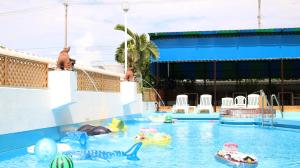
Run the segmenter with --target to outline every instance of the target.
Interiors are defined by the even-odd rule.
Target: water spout
[[[90,76],[85,70],[82,69],[78,69],[85,73],[92,84],[97,92],[98,92],[98,90],[95,84],[95,83]]]
[[[163,104],[164,107],[165,105],[161,97],[157,91],[156,92],[156,88],[155,90],[154,87],[148,82],[145,80],[140,78],[138,78],[142,80],[142,83],[144,81],[145,82],[153,89],[159,98],[161,103]]]

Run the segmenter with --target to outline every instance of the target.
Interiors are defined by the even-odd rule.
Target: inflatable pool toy
[[[128,127],[128,126],[124,124],[124,121],[119,119],[113,118],[112,121],[112,123],[108,125],[108,128],[113,132],[126,131]]]
[[[230,154],[222,150],[217,152],[216,157],[217,159],[222,160],[226,162],[231,165],[245,167],[249,167],[253,168],[257,166],[258,163],[255,157],[251,156],[248,155],[240,152],[238,152],[234,154]]]
[[[135,141],[138,142],[143,142],[144,145],[168,145],[171,141],[171,137],[168,135],[164,133],[140,133],[135,137]]]
[[[59,155],[55,157],[52,161],[50,165],[50,168],[74,168],[74,165],[72,159],[70,157],[62,155]]]
[[[173,123],[174,121],[172,116],[169,115],[165,116],[164,124],[165,123]]]
[[[224,144],[224,149],[217,152],[216,156],[215,156],[217,160],[227,163],[230,165],[236,166],[239,167],[249,167],[253,168],[257,166],[258,163],[256,158],[253,156],[240,152],[239,153],[237,149],[238,145],[233,143],[228,143]]]
[[[63,136],[63,141],[67,140],[71,140],[79,142],[81,148],[82,148],[86,149],[87,147],[87,145],[89,137],[87,133],[83,131],[73,131],[71,132],[66,132],[66,136],[64,138]]]
[[[138,143],[134,144],[130,149],[125,152],[123,151],[112,151],[112,152],[96,150],[91,150],[73,151],[69,151],[62,153],[65,155],[75,160],[109,160],[113,158],[128,158],[126,159],[135,161],[140,159],[137,157],[137,153],[142,145],[142,141]]]
[[[139,130],[143,133],[157,133],[157,130],[154,128],[142,128]]]
[[[57,152],[57,146],[55,141],[51,139],[47,138],[42,138],[44,139],[39,140],[36,144],[34,148],[34,153],[37,158],[42,161],[47,161],[52,159],[56,156]]]
[[[128,126],[124,124],[124,121],[119,119],[113,118],[112,121],[112,123],[108,125],[108,128],[113,132],[126,131],[128,127]]]
[[[170,135],[163,133],[155,132],[157,133],[151,133],[149,132],[147,133],[142,132],[140,133],[135,137],[135,141],[138,142],[143,142],[144,145],[167,145],[171,142],[171,138]]]
[[[243,152],[238,152],[237,147],[238,149],[238,145],[234,143],[228,143],[224,144],[224,149],[217,152],[216,157],[218,160],[223,161],[229,164],[234,166],[249,167],[256,167],[258,163],[256,158],[253,156],[247,154],[241,153]]]
[[[70,151],[71,150],[71,146],[67,144],[61,143],[59,143],[55,144],[57,145],[57,152],[60,153],[67,151]],[[35,154],[34,149],[35,151],[35,145],[34,145],[27,147],[27,152],[30,154]]]
[[[101,126],[94,126],[87,124],[85,125],[84,125],[77,129],[77,131],[86,132],[87,134],[87,135],[91,136],[95,135],[106,134],[111,133],[111,130],[105,127]]]

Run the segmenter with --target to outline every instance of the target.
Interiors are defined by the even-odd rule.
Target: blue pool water
[[[157,167],[164,168],[176,167],[187,168],[195,167],[216,168],[231,167],[223,163],[216,161],[214,156],[216,152],[222,148],[224,143],[229,142],[233,142],[239,144],[239,151],[254,155],[258,158],[258,167],[263,168],[300,168],[300,131],[296,129],[270,128],[263,128],[259,126],[241,126],[223,125],[216,121],[178,121],[173,124],[167,124],[151,122],[137,122],[126,122],[129,128],[127,132],[114,134],[96,136],[90,138],[88,149],[109,151],[118,150],[125,151],[134,144],[134,138],[138,133],[141,128],[156,128],[159,132],[164,132],[171,135],[172,139],[171,144],[164,147],[158,146],[143,146],[138,153],[140,161],[130,161],[126,159],[113,159],[109,161],[74,161],[75,168],[92,168],[99,167],[126,168],[132,167],[153,168]],[[7,160],[0,161],[0,168],[19,168],[23,167],[30,168],[48,168],[50,163],[39,163],[34,155],[27,154]],[[73,143],[72,146],[75,149],[80,149],[79,144]]]
[[[299,121],[300,121],[300,112],[285,112],[283,113],[284,119],[292,120]],[[276,113],[276,118],[281,118],[281,113],[279,112]]]

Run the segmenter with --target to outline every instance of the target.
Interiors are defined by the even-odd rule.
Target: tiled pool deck
[[[273,122],[272,124],[272,119],[268,118],[265,118],[263,124],[262,123],[262,119],[260,118],[228,118],[220,117],[219,113],[205,114],[193,114],[173,113],[164,113],[166,114],[173,115],[171,116],[175,119],[182,120],[219,120],[221,124],[243,125],[258,125],[271,126],[278,127],[291,128],[300,129],[300,112],[287,112],[283,114],[284,118],[281,118],[281,114],[277,113],[275,119],[274,117]]]
[[[172,117],[175,119],[182,120],[219,120],[219,113],[207,114],[186,114],[172,113]]]

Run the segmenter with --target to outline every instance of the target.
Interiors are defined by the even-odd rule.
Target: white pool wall
[[[142,95],[136,93],[135,99],[126,104],[122,103],[122,96],[121,92],[106,92],[84,91],[77,91],[77,77],[76,72],[64,71],[56,72],[52,70],[49,74],[48,82],[49,86],[48,89],[20,88],[4,87],[0,87],[0,134],[6,134],[58,126],[85,122],[98,120],[120,116],[142,113],[143,110]],[[132,88],[124,90],[133,90]]]

